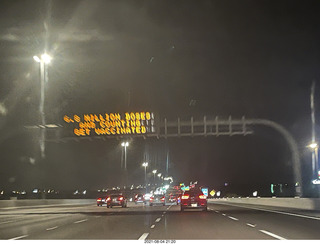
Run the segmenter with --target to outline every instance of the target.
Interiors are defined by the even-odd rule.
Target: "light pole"
[[[161,182],[162,184],[161,179],[162,174],[160,173],[158,173],[157,176],[159,177],[160,185],[161,187]]]
[[[315,85],[315,81],[313,81],[312,84],[311,88],[310,101],[311,113],[312,131],[312,140],[310,145],[309,146],[312,150],[312,178],[318,179],[319,178],[318,173],[318,145],[315,138],[315,112],[314,101]]]
[[[129,145],[129,142],[122,142],[121,144],[122,148],[123,146],[125,151],[124,156],[124,169],[126,170],[127,169],[127,165],[126,160],[127,162],[127,156],[126,149]]]
[[[155,184],[155,175],[157,172],[157,170],[153,170],[152,172],[154,175],[154,186]]]
[[[147,189],[147,180],[146,173],[146,169],[148,166],[148,162],[144,162],[142,165],[144,168],[145,166],[145,181],[146,191]]]
[[[316,142],[312,142],[308,147],[312,150],[312,174],[313,180],[319,180],[320,178],[319,179],[318,166],[318,150],[319,146]]]
[[[39,110],[41,119],[41,123],[42,127],[41,130],[40,143],[41,157],[44,158],[45,156],[45,114],[44,110],[45,90],[45,84],[47,81],[47,77],[46,73],[47,69],[47,65],[51,62],[52,58],[51,56],[46,53],[45,53],[40,56],[40,58],[37,56],[33,56],[34,61],[35,61],[40,64],[40,103]]]
[[[121,145],[124,149],[125,153],[124,151],[124,184],[126,187],[127,183],[127,152],[126,148],[129,146],[129,142],[122,142]],[[121,169],[122,167],[122,162],[121,164]],[[122,156],[121,159],[122,161]]]

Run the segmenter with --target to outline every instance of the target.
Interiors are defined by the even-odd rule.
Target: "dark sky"
[[[107,113],[122,111],[153,111],[163,118],[173,119],[204,115],[239,118],[262,118],[272,120],[282,125],[290,131],[298,143],[304,179],[308,180],[312,155],[305,146],[311,141],[310,90],[312,81],[316,80],[316,122],[319,117],[320,40],[319,1],[241,1],[237,0],[201,1],[162,1],[149,0],[141,1],[22,1],[2,1],[0,13],[0,163],[0,188],[14,188],[27,189],[37,187],[96,189],[119,184],[121,150],[120,141],[115,139],[64,143],[46,143],[47,156],[45,160],[40,159],[36,132],[27,132],[21,129],[25,125],[38,124],[40,91],[39,80],[39,66],[31,58],[46,51],[54,57],[49,69],[45,105],[47,123],[62,123],[64,114]],[[151,170],[157,168],[164,173],[167,151],[170,156],[169,174],[173,176],[177,183],[199,180],[201,184],[216,188],[227,182],[234,185],[258,186],[273,183],[293,183],[292,162],[286,142],[277,132],[267,128],[257,127],[254,135],[245,136],[147,140],[133,138],[128,149],[128,169],[132,183],[143,184],[144,171],[141,165],[146,156],[150,161],[149,175],[151,181],[153,177]]]

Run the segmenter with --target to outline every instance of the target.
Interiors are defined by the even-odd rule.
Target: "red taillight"
[[[121,201],[123,200],[123,197],[119,197],[118,200]]]
[[[112,198],[108,197],[107,196],[106,201],[110,201],[111,199]]]
[[[189,195],[187,194],[186,194],[182,196],[182,199],[189,199]]]
[[[199,199],[205,199],[208,198],[204,195],[199,195]]]
[[[102,198],[98,198],[97,201],[102,201]]]
[[[154,197],[150,197],[150,201],[153,201],[154,199]]]
[[[163,197],[162,196],[161,201],[165,201],[165,197]]]

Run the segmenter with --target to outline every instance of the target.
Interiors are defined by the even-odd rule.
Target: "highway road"
[[[217,203],[209,203],[207,212],[192,209],[180,213],[180,207],[176,205],[156,206],[146,206],[142,204],[136,204],[129,202],[127,208],[115,207],[110,209],[106,207],[98,207],[94,204],[77,206],[44,206],[21,208],[0,208],[0,240],[7,240],[94,240],[98,239],[107,240],[213,240],[274,240],[278,239],[299,240],[320,239],[320,213],[316,211],[294,211],[287,209],[279,209],[235,204]]]

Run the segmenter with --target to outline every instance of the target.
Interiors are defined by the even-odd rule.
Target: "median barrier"
[[[50,206],[75,205],[84,205],[95,204],[97,200],[93,199],[39,199],[32,199],[28,200],[1,200],[0,203],[0,209],[3,208],[14,208],[33,207],[42,206],[40,207]]]
[[[208,202],[213,202],[236,203],[247,204],[263,206],[282,207],[295,209],[312,210],[320,210],[320,198],[218,198],[214,199],[208,199]]]

